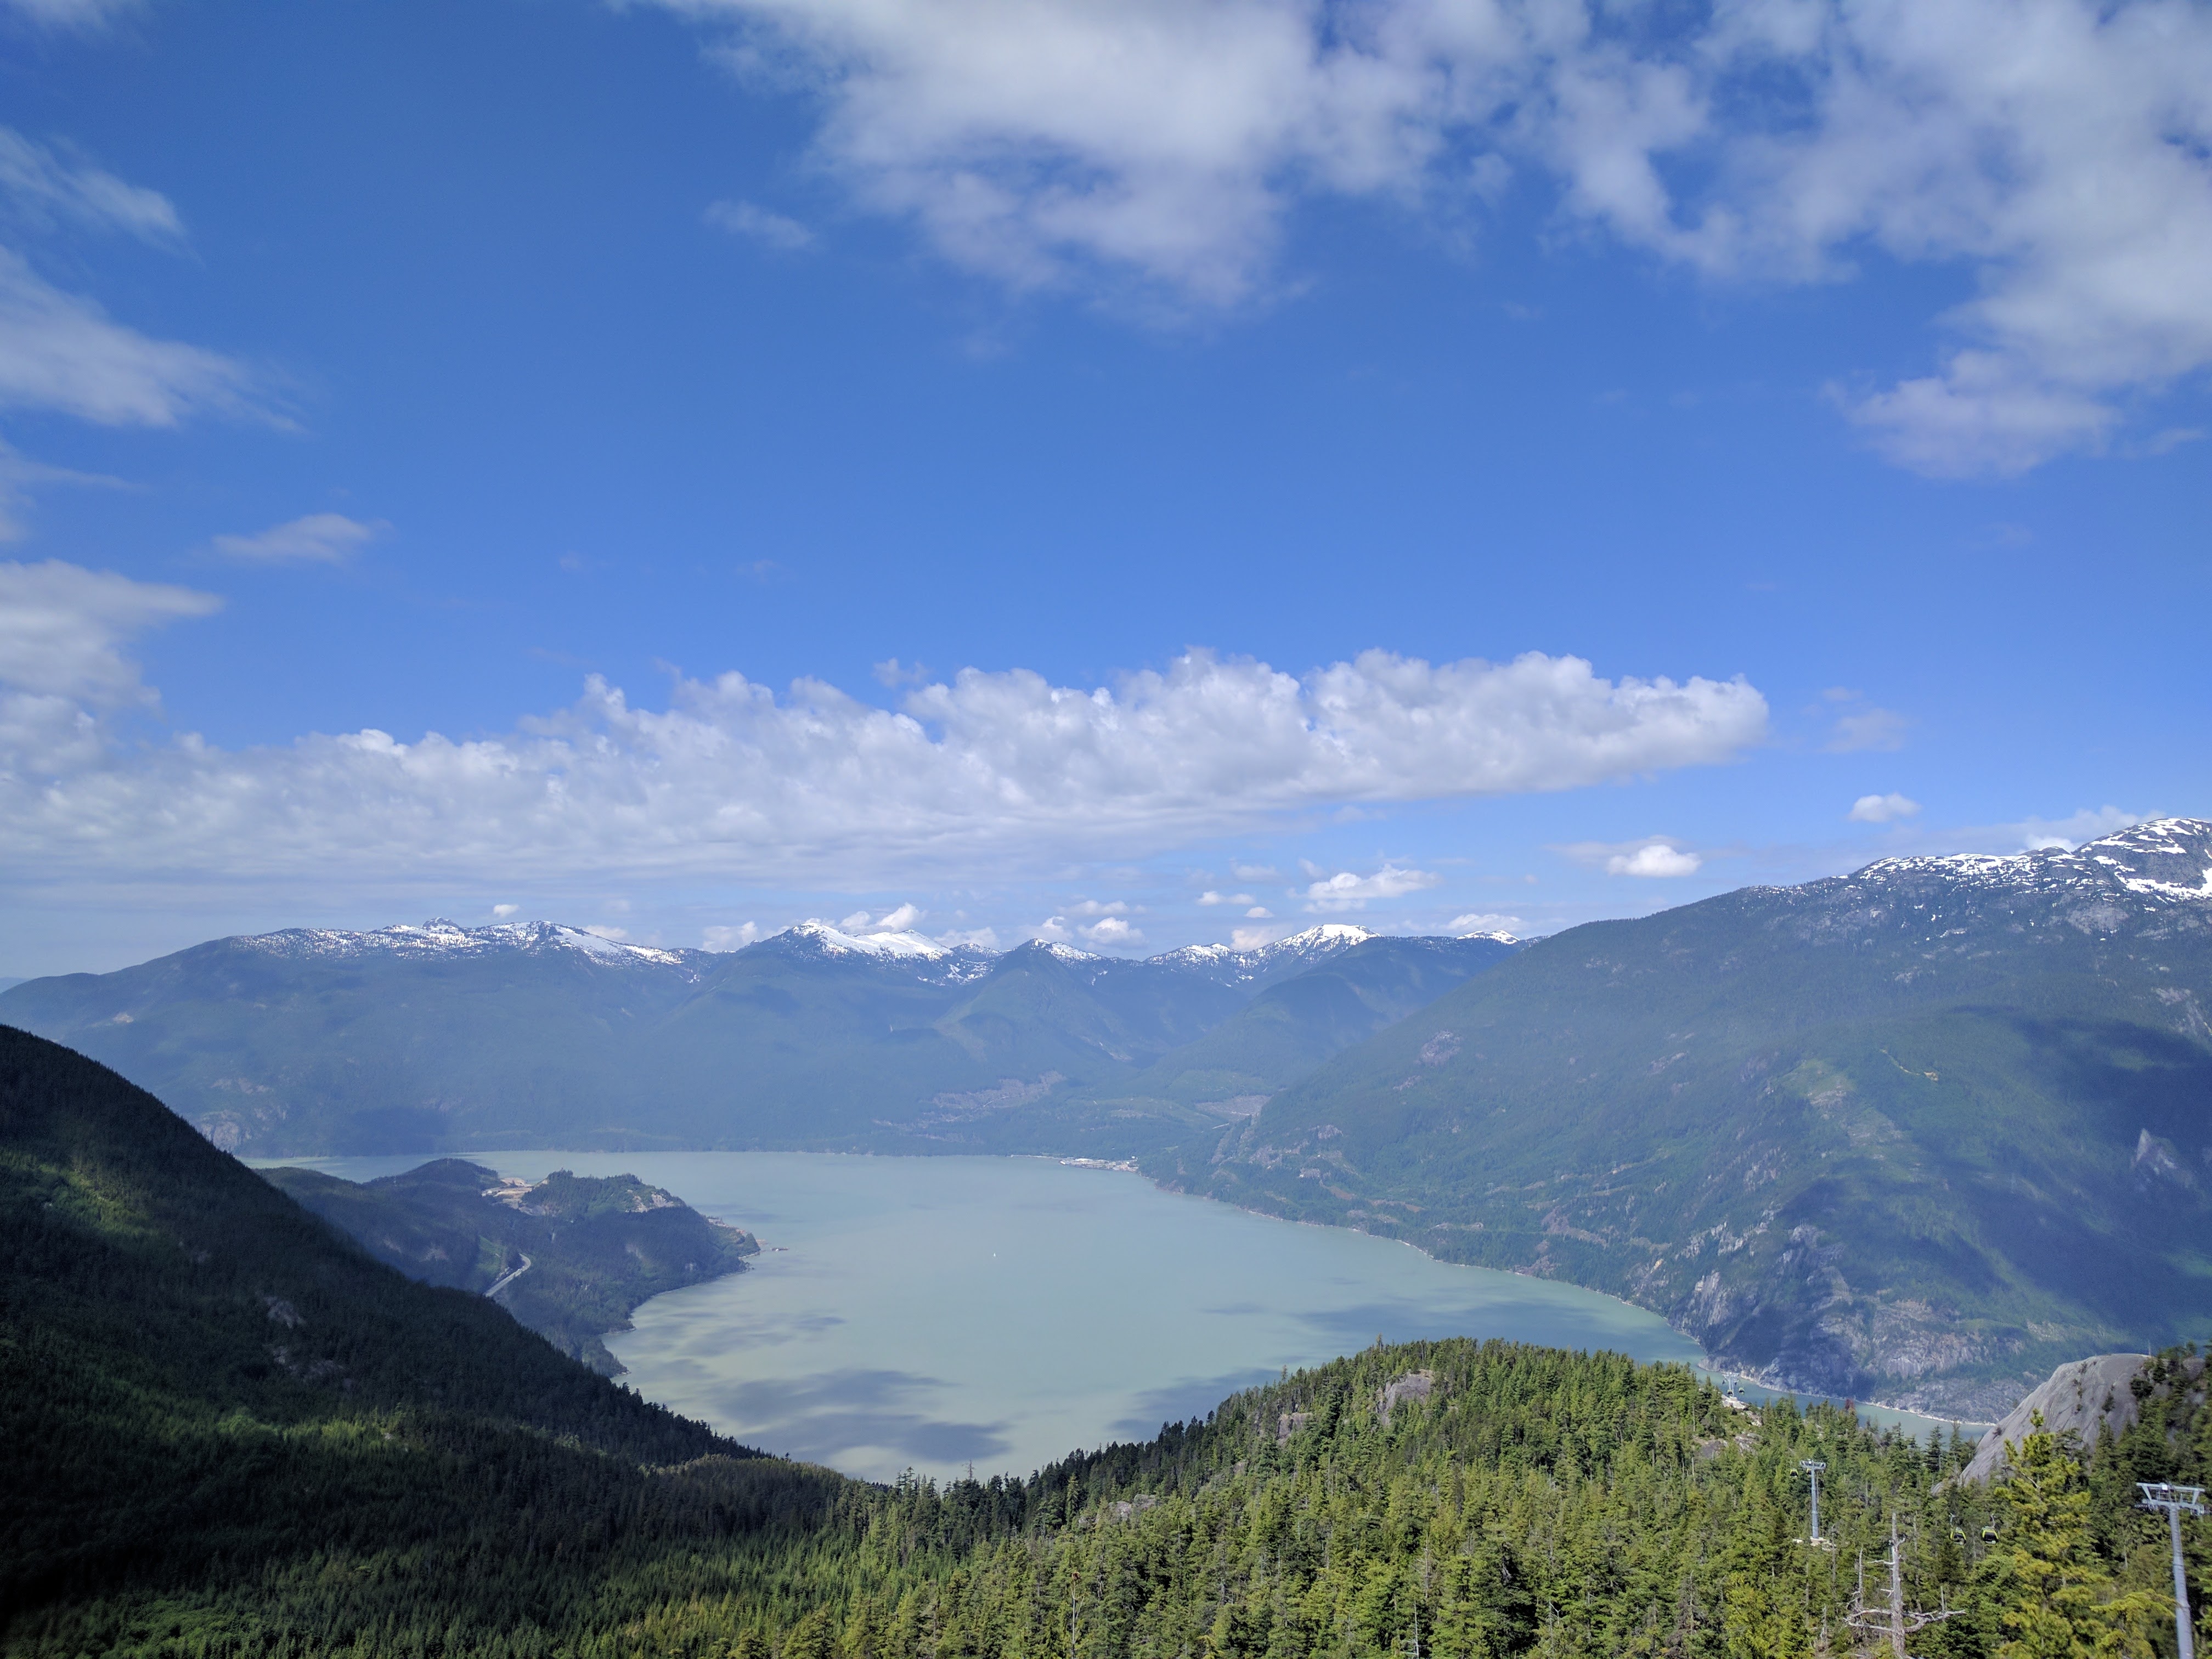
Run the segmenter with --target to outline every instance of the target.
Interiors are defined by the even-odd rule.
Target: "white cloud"
[[[1054,687],[1035,673],[969,672],[909,693],[898,713],[869,707],[820,682],[799,681],[784,699],[736,674],[676,684],[665,711],[641,709],[595,676],[577,703],[501,736],[402,741],[375,728],[229,752],[187,737],[162,748],[101,746],[61,770],[0,761],[0,861],[18,868],[71,866],[118,880],[134,869],[258,876],[344,868],[363,881],[433,876],[513,882],[584,870],[786,882],[805,877],[881,884],[985,865],[1034,872],[1071,857],[1133,860],[1322,807],[1547,791],[1731,758],[1765,732],[1765,701],[1743,682],[1603,681],[1571,657],[1437,665],[1374,653],[1299,677],[1200,653],[1097,691]],[[11,568],[0,592],[7,672],[51,696],[112,702],[138,684],[117,644],[137,628],[214,609],[213,598],[54,565]]]
[[[1868,750],[1893,751],[1905,746],[1905,734],[1911,723],[1905,716],[1887,708],[1873,707],[1838,718],[1826,748],[1831,752],[1854,752]]]
[[[33,22],[51,27],[91,31],[105,24],[111,17],[137,9],[140,0],[0,0],[0,4]]]
[[[1241,880],[1272,882],[1279,878],[1279,872],[1274,866],[1232,863],[1231,866],[1232,874]]]
[[[1847,816],[1850,822],[1877,824],[1889,823],[1913,817],[1922,811],[1921,805],[1899,793],[1894,792],[1886,794],[1869,794],[1857,798]]]
[[[2150,815],[2136,813],[2108,805],[2098,809],[2081,809],[2065,818],[2052,821],[2032,817],[2014,825],[2003,826],[2001,832],[2015,842],[2019,851],[2053,848],[2067,849],[2146,821]]]
[[[1117,901],[1104,902],[1085,898],[1069,907],[1070,914],[1091,916],[1108,915],[1119,916],[1128,915],[1130,908],[1126,902]]]
[[[877,931],[896,933],[908,931],[927,916],[927,912],[910,902],[903,902],[896,908],[880,917],[875,925]]]
[[[1081,934],[1092,944],[1105,947],[1132,945],[1143,943],[1145,935],[1121,916],[1109,915],[1097,922],[1080,928]]]
[[[0,684],[15,691],[64,699],[100,710],[155,701],[121,647],[139,634],[176,620],[211,615],[223,603],[218,596],[172,586],[139,582],[113,573],[98,573],[52,559],[40,563],[0,562]]]
[[[946,258],[1021,287],[1137,280],[1185,305],[1231,306],[1267,293],[1282,222],[1301,200],[1334,194],[1388,200],[1449,231],[1522,172],[1550,180],[1566,214],[1719,282],[1842,283],[1863,255],[1969,272],[1974,297],[1936,319],[1945,340],[1928,373],[1836,398],[1891,459],[1931,473],[2009,472],[2106,441],[2132,392],[2154,392],[2212,364],[2212,10],[2166,0],[1769,0],[1661,11],[1588,0],[1379,0],[1358,9],[1250,0],[663,0],[722,30],[720,55],[738,70],[819,98],[818,153],[868,206],[912,220]]]
[[[1273,913],[1264,906],[1254,905],[1244,912],[1247,920],[1273,920]]]
[[[94,301],[52,288],[15,252],[0,246],[0,406],[50,410],[106,425],[172,426],[191,413],[246,411],[252,376],[240,364],[199,347],[155,339],[111,320]]]
[[[1468,913],[1454,918],[1446,926],[1446,932],[1454,935],[1464,936],[1470,933],[1510,932],[1522,925],[1522,919],[1517,916],[1495,913]]]
[[[1673,878],[1693,874],[1702,866],[1702,860],[1697,854],[1655,841],[1625,854],[1618,854],[1607,860],[1607,873],[1643,878]]]
[[[838,921],[836,925],[839,931],[848,934],[858,935],[867,930],[870,925],[870,913],[861,909]]]
[[[227,557],[246,562],[270,564],[319,562],[334,564],[344,562],[359,549],[387,532],[391,526],[384,521],[362,522],[331,511],[302,516],[253,534],[219,534],[212,538],[213,548]]]
[[[491,913],[496,921],[504,921],[518,913],[520,907],[514,903],[499,903],[491,907]]]
[[[1370,900],[1395,898],[1440,884],[1442,878],[1431,872],[1386,864],[1374,874],[1364,877],[1347,871],[1311,883],[1304,895],[1309,911],[1328,912],[1363,909]]]
[[[720,953],[738,951],[754,943],[763,935],[757,922],[749,921],[738,925],[712,925],[703,930],[702,948],[709,951]]]
[[[1201,893],[1197,901],[1200,905],[1208,907],[1225,904],[1249,906],[1254,902],[1253,896],[1248,893],[1227,894],[1210,890]]]
[[[721,200],[710,204],[703,215],[708,225],[781,252],[799,252],[811,247],[817,240],[814,232],[799,222],[743,200]]]
[[[25,459],[3,441],[0,441],[0,543],[20,539],[27,533],[21,514],[28,503],[31,487],[40,483],[121,489],[128,488],[122,479],[49,465]]]
[[[0,198],[13,219],[27,229],[43,232],[67,226],[122,232],[156,244],[181,241],[184,229],[173,204],[159,192],[132,185],[81,159],[35,143],[11,129],[0,126]]]
[[[1060,915],[1047,918],[1031,931],[1032,938],[1049,943],[1066,943],[1073,941],[1073,934],[1066,918]]]
[[[1703,858],[1669,837],[1652,836],[1626,843],[1581,842],[1555,847],[1553,850],[1577,863],[1603,869],[1609,875],[1655,878],[1671,878],[1692,875],[1702,867]]]
[[[1000,949],[998,935],[994,928],[987,927],[968,930],[953,930],[936,936],[936,943],[952,948],[968,946],[994,952]]]

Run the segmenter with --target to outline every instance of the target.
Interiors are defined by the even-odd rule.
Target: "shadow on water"
[[[1170,1423],[1204,1418],[1230,1395],[1278,1379],[1278,1370],[1255,1366],[1207,1377],[1188,1379],[1137,1394],[1127,1414],[1109,1425],[1111,1437],[1140,1441],[1148,1439]]]
[[[940,1379],[890,1370],[848,1369],[805,1376],[708,1382],[696,1396],[718,1419],[747,1424],[748,1437],[787,1455],[834,1466],[857,1453],[889,1451],[925,1468],[998,1459],[1012,1448],[1005,1423],[967,1423],[930,1417],[912,1407],[927,1405],[948,1386]]]

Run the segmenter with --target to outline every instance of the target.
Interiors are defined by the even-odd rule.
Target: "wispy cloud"
[[[808,250],[816,244],[816,234],[800,222],[742,200],[722,200],[713,203],[703,215],[708,225],[779,252],[793,252]]]
[[[1921,7],[1824,0],[1673,9],[1508,0],[1470,9],[1392,0],[1351,9],[1234,0],[1194,7],[1177,0],[663,0],[723,33],[719,55],[736,70],[820,99],[819,154],[867,207],[912,220],[945,257],[1019,288],[1079,287],[1109,294],[1133,280],[1181,307],[1229,307],[1268,296],[1283,224],[1302,199],[1328,195],[1382,199],[1447,230],[1471,221],[1516,176],[1547,181],[1565,215],[1719,283],[1849,282],[1859,252],[1971,271],[1972,298],[1937,317],[1929,368],[1885,387],[1837,364],[1834,403],[1884,455],[1934,475],[2006,474],[2108,442],[2132,393],[2160,391],[2212,363],[2212,12],[2163,0],[1958,0]]]
[[[35,143],[11,129],[0,126],[0,210],[21,228],[46,232],[66,227],[118,231],[157,245],[182,242],[185,230],[173,204],[160,192],[131,184],[75,155]]]
[[[191,414],[254,412],[255,378],[243,365],[222,355],[188,344],[151,337],[111,319],[93,300],[58,290],[39,276],[19,253],[0,247],[0,406],[52,410],[104,425],[173,426]]]
[[[140,0],[0,0],[0,10],[9,10],[36,24],[52,28],[86,32],[96,30],[118,15],[139,9]]]
[[[325,512],[304,516],[252,534],[219,534],[212,538],[211,546],[223,556],[243,562],[266,564],[307,563],[343,563],[362,547],[390,531],[386,521],[362,522],[336,513]]]

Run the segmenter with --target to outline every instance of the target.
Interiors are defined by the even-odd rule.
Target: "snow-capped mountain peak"
[[[951,949],[914,932],[879,932],[863,934],[848,933],[825,921],[810,919],[783,930],[784,936],[810,944],[829,954],[858,953],[882,957],[937,961],[954,954]]]
[[[2212,902],[2212,821],[2171,817],[2150,820],[2069,848],[2059,846],[2008,854],[1968,854],[1881,859],[1843,881],[1879,886],[1935,878],[1964,891],[1997,894],[2118,897],[2126,893],[2157,901]]]

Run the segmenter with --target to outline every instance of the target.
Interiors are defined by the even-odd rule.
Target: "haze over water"
[[[671,1154],[517,1152],[473,1155],[503,1173],[535,1180],[560,1167],[589,1176],[629,1172],[758,1236],[764,1249],[753,1271],[655,1297],[635,1314],[635,1330],[608,1338],[635,1388],[745,1443],[883,1480],[909,1467],[932,1474],[1026,1473],[1073,1449],[1155,1434],[1164,1421],[1204,1414],[1231,1392],[1374,1343],[1453,1335],[1508,1338],[1695,1363],[1700,1351],[1652,1313],[1558,1283],[1437,1262],[1401,1244],[1341,1230],[1299,1225],[1159,1190],[1139,1176],[1029,1159],[714,1152]],[[301,1160],[360,1181],[416,1166],[420,1157]]]

